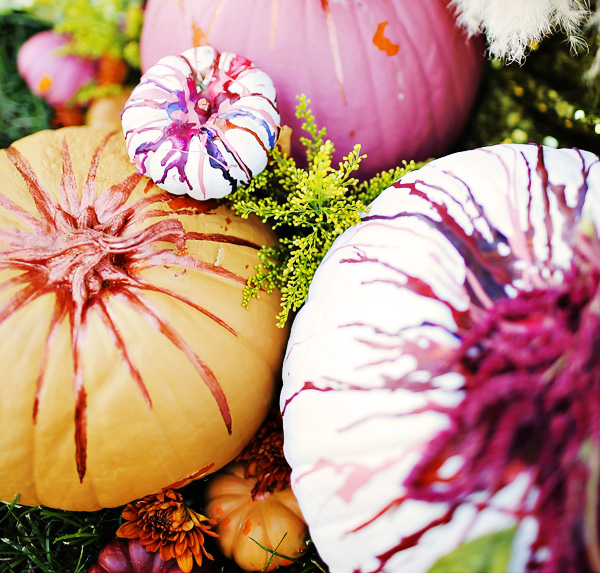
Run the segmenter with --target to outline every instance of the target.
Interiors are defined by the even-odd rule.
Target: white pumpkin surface
[[[476,344],[466,350],[461,363],[451,359],[461,350],[473,324],[503,300],[514,299],[521,293],[542,293],[560,289],[575,259],[580,262],[597,247],[594,230],[600,227],[600,167],[598,157],[588,152],[528,145],[505,144],[453,154],[434,161],[402,178],[376,199],[360,224],[346,231],[334,243],[314,276],[307,301],[294,321],[283,367],[284,386],[281,397],[285,439],[284,452],[292,468],[292,485],[318,551],[333,572],[376,571],[417,573],[430,570],[439,560],[467,543],[516,528],[507,553],[507,571],[523,571],[528,562],[543,571],[562,558],[544,541],[548,535],[540,522],[537,503],[546,488],[534,465],[516,457],[511,467],[494,468],[492,451],[488,467],[501,477],[490,490],[482,471],[472,491],[448,496],[458,476],[465,478],[468,449],[435,458],[426,458],[435,440],[464,428],[453,415],[476,390],[466,361],[486,351]],[[444,461],[431,467],[422,498],[408,480],[428,459]],[[499,417],[490,449],[502,450],[502,436],[512,436],[514,417]],[[544,334],[551,348],[553,328]]]
[[[146,71],[126,102],[121,118],[129,156],[140,172],[149,176],[160,187],[176,195],[188,194],[198,200],[221,198],[237,188],[238,184],[245,184],[267,166],[268,153],[276,143],[280,120],[276,105],[276,94],[271,78],[245,58],[229,52],[218,53],[211,45],[188,49],[179,55],[167,55]]]

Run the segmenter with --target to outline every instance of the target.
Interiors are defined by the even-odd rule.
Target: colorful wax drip
[[[597,570],[600,563],[598,533],[600,378],[598,366],[600,278],[598,229],[600,225],[600,160],[588,151],[507,144],[458,153],[435,161],[401,179],[377,198],[360,224],[338,237],[313,278],[307,302],[293,324],[283,371],[282,405],[285,437],[285,455],[292,468],[291,483],[320,555],[336,572],[366,571],[409,572],[455,570],[437,563],[472,540],[499,571]],[[505,542],[501,555],[489,555],[491,539]]]
[[[199,200],[224,197],[266,168],[268,153],[276,143],[280,119],[276,103],[276,94],[272,81],[266,73],[258,69],[247,59],[229,52],[220,53],[210,46],[189,49],[178,56],[167,56],[148,69],[126,103],[122,116],[122,123],[129,155],[139,171],[153,179],[158,186],[174,194],[187,194]]]

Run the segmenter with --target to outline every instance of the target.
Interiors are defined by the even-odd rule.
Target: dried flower
[[[252,491],[252,499],[263,496],[267,491],[281,490],[289,486],[291,469],[286,460],[283,453],[283,431],[281,414],[277,410],[273,410],[254,437],[235,460],[245,462],[245,478],[256,477],[257,482]]]
[[[179,566],[185,573],[192,571],[194,559],[198,565],[202,564],[203,555],[210,559],[214,558],[204,549],[204,535],[219,536],[209,528],[217,522],[195,512],[185,504],[180,493],[167,489],[126,506],[122,513],[123,518],[127,521],[117,529],[117,537],[136,539],[150,552],[158,552],[162,560],[176,559]]]

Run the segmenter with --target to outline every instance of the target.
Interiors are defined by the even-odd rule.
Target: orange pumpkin
[[[85,124],[94,127],[119,131],[122,129],[121,122],[121,114],[124,108],[125,104],[132,90],[128,87],[124,87],[119,92],[95,99],[90,105],[85,114]]]
[[[279,369],[287,333],[274,327],[279,302],[277,296],[265,296],[248,311],[241,306],[243,287],[256,262],[259,246],[274,242],[273,232],[256,219],[240,219],[224,206],[171,196],[137,173],[127,156],[122,135],[84,126],[36,133],[0,151],[0,444],[0,499],[10,500],[19,493],[19,503],[45,505],[72,510],[88,510],[116,506],[217,470],[236,456],[259,428],[273,400],[275,374]]]
[[[302,555],[307,547],[306,541],[308,534],[307,528],[291,488],[287,488],[253,495],[253,491],[257,482],[257,477],[245,477],[244,463],[232,463],[210,479],[206,491],[206,503],[203,513],[210,518],[218,520],[215,531],[219,534],[217,541],[224,555],[234,560],[243,570],[256,571],[271,570],[282,565],[289,565],[291,561],[266,551],[261,545],[286,557],[296,558]]]

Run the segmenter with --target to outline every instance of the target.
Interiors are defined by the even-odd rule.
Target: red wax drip
[[[535,517],[539,528],[526,569],[542,573],[597,570],[600,563],[598,484],[600,469],[600,361],[600,243],[579,233],[580,220],[588,189],[589,168],[580,154],[582,182],[571,207],[567,205],[564,186],[550,182],[542,146],[538,146],[537,161],[530,168],[541,179],[543,232],[549,236],[547,246],[552,255],[550,239],[555,231],[550,211],[551,199],[563,217],[563,235],[573,247],[572,267],[564,272],[564,280],[519,292],[510,299],[504,289],[520,276],[514,252],[500,259],[497,246],[508,241],[490,224],[465,183],[450,173],[467,191],[480,219],[489,225],[490,239],[485,238],[476,228],[468,235],[449,214],[446,205],[428,200],[426,181],[400,182],[394,185],[422,198],[437,214],[439,221],[426,215],[411,213],[366,216],[365,220],[417,217],[445,236],[452,243],[493,305],[483,308],[474,291],[465,286],[472,298],[468,312],[453,313],[459,331],[455,335],[462,343],[458,351],[448,353],[437,363],[409,349],[424,371],[430,370],[432,379],[449,372],[459,372],[465,377],[464,398],[458,406],[446,411],[451,426],[428,443],[424,455],[403,484],[407,493],[400,499],[394,500],[372,519],[357,528],[362,529],[409,498],[431,503],[444,503],[448,509],[444,515],[413,534],[399,540],[394,547],[378,556],[381,572],[396,554],[419,543],[425,532],[451,521],[455,510],[475,493],[488,495],[488,499],[513,481],[514,477],[526,471],[537,494],[513,513],[517,521],[527,516]],[[525,227],[513,229],[530,253],[520,253],[528,264],[546,265],[551,274],[557,271],[551,258],[546,264],[537,260],[533,248],[533,204],[528,201]],[[437,475],[444,463],[457,455],[462,459],[461,470],[450,478]],[[403,274],[402,286],[424,297],[436,297],[416,280]],[[379,260],[360,256],[347,262],[382,265]],[[413,384],[410,391],[429,391],[430,383]],[[404,386],[406,381],[399,379],[391,388]],[[547,550],[545,560],[540,560],[539,549]],[[531,172],[528,190],[533,193]]]

